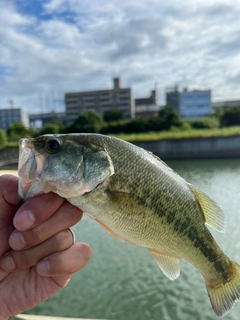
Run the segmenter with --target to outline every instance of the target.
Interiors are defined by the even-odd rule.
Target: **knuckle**
[[[72,244],[72,236],[71,232],[67,229],[57,233],[52,239],[52,244],[55,251],[65,250],[65,249],[69,248]]]
[[[30,255],[29,255],[27,250],[25,251],[19,251],[14,253],[16,254],[13,254],[13,259],[16,265],[17,269],[24,269],[29,267],[33,264],[31,260],[32,260]]]
[[[42,241],[46,240],[46,230],[44,230],[40,224],[39,226],[29,231],[26,231],[24,234],[24,238],[28,246],[31,247],[42,242]]]

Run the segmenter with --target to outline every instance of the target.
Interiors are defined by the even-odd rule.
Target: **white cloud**
[[[187,2],[182,0],[168,2],[157,0],[108,1],[104,0],[50,0],[43,3],[41,11],[37,14],[27,8],[43,2],[26,0],[23,8],[19,7],[20,2],[16,1],[15,5],[5,0],[0,12],[0,105],[5,106],[8,99],[12,98],[29,109],[37,111],[41,104],[39,98],[41,94],[48,96],[53,92],[63,97],[64,92],[69,91],[108,88],[112,86],[111,80],[112,76],[121,76],[123,86],[132,86],[136,97],[147,95],[157,81],[160,94],[158,102],[163,102],[163,88],[176,83],[193,88],[212,88],[214,98],[240,98],[240,90],[238,86],[240,75],[240,3],[236,1],[231,2],[223,0],[191,0]]]

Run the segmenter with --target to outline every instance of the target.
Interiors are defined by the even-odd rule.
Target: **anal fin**
[[[157,263],[160,268],[165,275],[171,280],[173,280],[177,278],[180,274],[180,259],[172,256],[167,255],[163,253],[156,251],[152,249],[148,249]]]

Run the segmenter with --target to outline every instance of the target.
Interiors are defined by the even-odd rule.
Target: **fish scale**
[[[240,267],[223,253],[212,236],[205,224],[209,225],[220,231],[225,231],[225,223],[224,214],[220,206],[202,192],[188,183],[157,157],[150,153],[138,147],[119,139],[96,134],[69,134],[65,135],[46,135],[32,139],[24,139],[20,141],[19,174],[20,178],[19,187],[19,195],[24,200],[44,192],[55,192],[88,214],[98,222],[109,232],[120,240],[129,242],[148,249],[165,275],[172,280],[176,279],[180,273],[180,258],[185,259],[196,267],[203,275],[212,306],[216,314],[221,317],[228,313],[240,296]]]

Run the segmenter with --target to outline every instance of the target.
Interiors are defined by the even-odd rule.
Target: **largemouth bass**
[[[240,297],[240,266],[227,257],[218,246],[205,224],[224,232],[226,225],[224,214],[219,205],[212,200],[205,194],[187,182],[172,170],[163,162],[152,154],[134,145],[116,138],[95,134],[68,134],[64,135],[46,135],[33,139],[20,139],[19,176],[19,196],[23,201],[40,193],[55,192],[99,222],[106,230],[119,239],[148,249],[164,274],[173,281],[180,275],[180,258],[185,259],[197,268],[203,276],[213,309],[219,317],[223,316],[231,310],[234,304]]]

